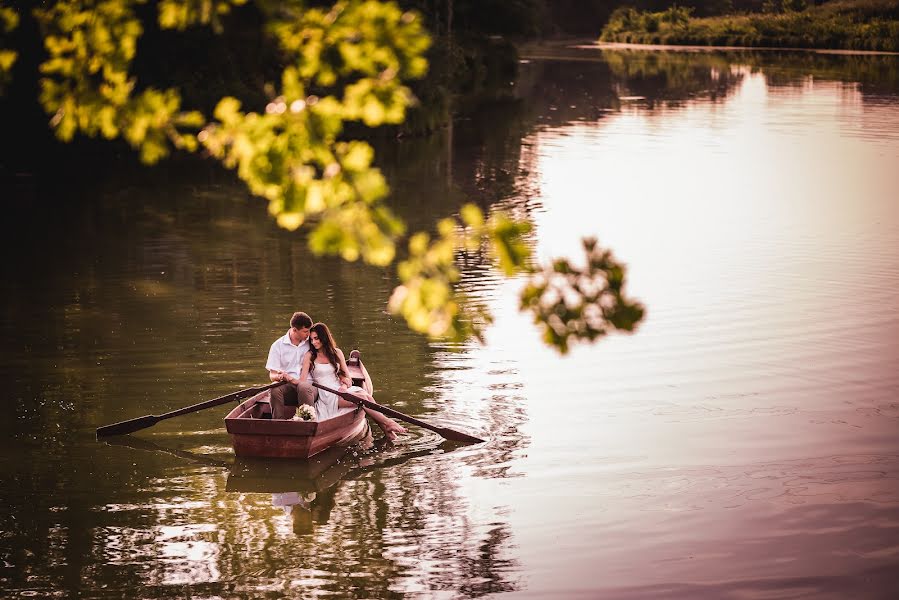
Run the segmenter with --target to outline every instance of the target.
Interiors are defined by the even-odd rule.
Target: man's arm
[[[266,368],[269,372],[271,382],[284,381],[284,372],[280,370],[280,357],[277,350],[277,345],[280,340],[276,340],[270,348],[266,364]]]
[[[309,378],[310,364],[311,360],[309,351],[303,355],[301,369],[301,373],[298,381],[305,381]]]

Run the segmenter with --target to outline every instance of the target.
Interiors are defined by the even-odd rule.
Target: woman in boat
[[[331,388],[350,392],[372,402],[376,401],[365,389],[352,385],[344,354],[341,349],[337,347],[328,327],[322,322],[312,325],[309,335],[311,348],[303,357],[300,381],[311,380]],[[355,404],[332,393],[319,389],[315,407],[318,420],[322,421],[336,416],[339,408],[356,406]],[[406,431],[402,426],[379,412],[365,408],[366,414],[378,424],[388,439],[394,440],[397,435]]]

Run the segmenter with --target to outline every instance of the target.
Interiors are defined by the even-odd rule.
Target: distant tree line
[[[674,5],[657,11],[621,6],[611,15],[600,37],[601,41],[643,44],[706,45],[725,46],[837,49],[875,51],[899,51],[899,0],[835,0],[814,7],[808,0],[764,0],[758,12],[733,12],[717,15],[696,15],[693,7]]]

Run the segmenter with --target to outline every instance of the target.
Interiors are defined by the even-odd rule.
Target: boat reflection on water
[[[323,525],[329,520],[331,511],[335,505],[335,496],[340,483],[357,466],[360,457],[384,447],[383,443],[375,447],[370,432],[356,445],[349,447],[332,447],[307,460],[248,458],[236,458],[230,468],[225,491],[247,493],[271,493],[272,506],[282,508],[292,519],[294,533],[299,534],[313,533],[315,523]]]
[[[413,450],[397,446],[385,438],[374,440],[369,427],[364,436],[356,443],[347,447],[332,447],[308,459],[234,458],[230,461],[206,454],[166,447],[151,441],[126,435],[113,437],[103,440],[109,445],[166,454],[192,462],[228,470],[225,492],[271,494],[271,504],[291,515],[294,532],[298,534],[312,533],[314,526],[326,524],[336,503],[336,496],[342,481],[357,478],[371,471],[398,465],[410,459],[428,454],[451,451],[457,445],[450,442]]]
[[[369,427],[360,442],[348,447],[332,447],[307,460],[277,460],[258,458],[236,458],[230,470],[226,486],[226,491],[250,493],[272,493],[272,506],[281,508],[292,517],[294,532],[298,534],[312,533],[314,526],[326,524],[336,503],[336,496],[342,481],[356,478],[372,470],[386,468],[400,464],[410,459],[435,452],[446,451],[442,447],[421,449],[415,451],[395,454],[396,446],[385,438],[374,440]]]
[[[235,458],[230,470],[225,490],[229,492],[268,493],[272,494],[272,506],[280,507],[292,517],[294,533],[299,535],[312,533],[316,524],[323,525],[328,522],[335,504],[335,497],[341,481],[356,467],[359,457],[376,450],[370,428],[361,440],[352,446],[344,447],[333,446],[306,460],[276,460],[261,458]]]
[[[354,446],[350,447],[332,447],[307,460],[255,458],[235,458],[229,469],[226,491],[233,492],[266,493],[283,493],[294,492],[302,494],[320,492],[334,485],[351,471],[355,463],[354,457],[376,450],[373,444],[370,450],[358,449]]]

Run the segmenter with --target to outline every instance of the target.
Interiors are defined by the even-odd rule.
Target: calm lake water
[[[561,356],[539,342],[539,333],[516,307],[521,280],[506,280],[475,258],[464,266],[463,286],[494,310],[485,345],[429,344],[383,312],[395,280],[392,271],[311,258],[301,236],[276,229],[263,204],[214,168],[201,165],[115,168],[10,177],[5,181],[1,372],[8,411],[0,422],[0,593],[3,597],[164,598],[397,597],[462,598],[504,594],[537,598],[895,598],[899,584],[899,102],[899,57],[777,53],[659,52],[574,48],[530,50],[507,102],[484,110],[432,139],[379,143],[379,160],[394,189],[391,204],[417,230],[473,200],[488,210],[505,209],[534,223],[531,241],[538,257],[578,256],[581,236],[594,235],[629,267],[629,291],[647,306],[647,317],[634,335],[617,335]],[[126,438],[97,442],[95,427],[147,414],[157,414],[264,382],[266,352],[296,308],[330,324],[342,348],[359,347],[375,381],[377,397],[404,412],[488,438],[483,446],[457,447],[414,427],[398,446],[304,466],[235,460],[222,422],[227,406],[173,419]]]

